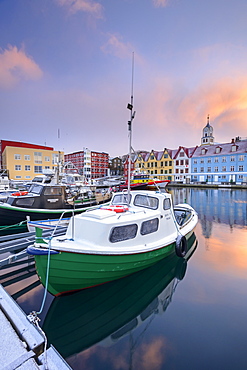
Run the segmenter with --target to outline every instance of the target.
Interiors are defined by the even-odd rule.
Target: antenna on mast
[[[127,109],[131,110],[130,111],[130,119],[128,122],[129,140],[129,146],[128,165],[128,179],[127,177],[128,185],[128,204],[130,201],[130,183],[131,165],[131,152],[132,146],[131,142],[132,138],[132,122],[135,116],[135,110],[133,113],[133,90],[134,72],[134,51],[132,54],[132,72],[131,91],[131,101],[129,104],[128,102]]]

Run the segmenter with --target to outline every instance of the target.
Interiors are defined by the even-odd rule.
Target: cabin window
[[[42,190],[43,187],[39,185],[32,185],[32,187],[31,187],[29,192],[37,194],[41,194]]]
[[[167,210],[171,208],[171,203],[169,198],[165,198],[167,199],[164,199],[163,208],[165,210]]]
[[[158,218],[156,218],[151,220],[145,221],[143,222],[141,226],[141,232],[140,230],[141,235],[146,235],[157,231],[158,230],[159,222]]]
[[[136,195],[134,201],[134,205],[143,207],[147,208],[156,209],[158,208],[158,200],[157,198],[144,195]]]
[[[15,205],[17,206],[26,207],[30,207],[32,206],[34,202],[34,198],[32,198],[26,197],[28,198],[23,198],[17,199]]]
[[[110,235],[110,242],[114,243],[135,238],[137,233],[137,224],[130,224],[132,225],[127,225],[116,227],[113,228]]]
[[[44,192],[44,195],[62,195],[62,188],[58,187],[47,187]]]

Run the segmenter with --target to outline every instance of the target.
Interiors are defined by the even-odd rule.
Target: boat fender
[[[186,255],[187,251],[187,241],[185,237],[186,236],[178,235],[176,239],[175,251],[176,251],[177,256],[182,257],[184,257]]]
[[[106,210],[113,211],[117,213],[122,213],[128,211],[129,207],[128,209],[128,206],[122,205],[110,205],[107,207],[101,207],[100,209]]]
[[[21,196],[29,194],[28,193],[28,191],[22,191],[18,192],[12,193],[12,196]]]

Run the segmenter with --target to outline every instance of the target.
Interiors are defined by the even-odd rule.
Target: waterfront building
[[[174,178],[175,182],[180,182],[184,183],[186,182],[190,182],[191,176],[191,158],[196,150],[198,146],[194,147],[188,148],[181,146],[179,146],[178,150],[175,152],[173,157],[174,163]]]
[[[64,158],[64,153],[59,151],[54,151],[53,147],[50,147],[21,142],[2,140],[0,140],[1,169],[8,170],[9,178],[13,180],[25,181],[29,181],[33,179],[37,174],[43,173],[44,170],[47,169],[55,171],[59,161],[62,162]]]
[[[92,151],[87,148],[83,148],[83,150],[67,154],[64,155],[65,162],[69,162],[73,163],[78,170],[80,174],[84,175],[89,181],[93,179],[107,176],[109,171],[109,155],[108,153]]]
[[[113,157],[115,158],[111,158],[109,162],[110,171],[110,175],[113,176],[122,176],[123,174],[123,165],[122,158],[118,157]]]
[[[152,150],[151,152],[139,152],[136,158],[135,163],[135,170],[152,175],[159,178],[161,180],[168,180],[173,181],[173,167],[172,150],[166,148],[162,151],[156,151]]]
[[[236,139],[232,139],[231,143],[218,144],[197,147],[193,155],[191,165],[191,180],[194,182],[228,183],[234,183],[239,184],[247,182],[247,138],[242,139],[238,136]]]

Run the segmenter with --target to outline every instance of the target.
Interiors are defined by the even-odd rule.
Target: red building
[[[109,160],[109,154],[103,152],[99,152],[91,151],[86,148],[84,150],[64,155],[65,162],[69,162],[73,163],[76,168],[78,169],[79,173],[84,175],[88,179],[93,179],[108,176]]]

